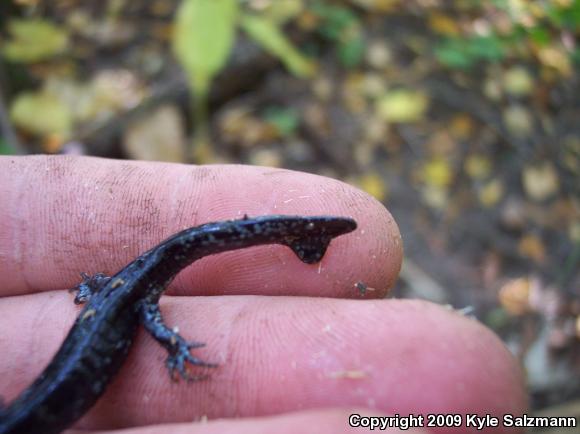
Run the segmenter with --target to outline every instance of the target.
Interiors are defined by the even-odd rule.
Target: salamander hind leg
[[[87,302],[91,297],[94,294],[100,290],[110,281],[111,277],[108,276],[102,273],[97,273],[91,276],[83,272],[81,275],[82,279],[81,283],[76,286],[71,288],[69,292],[77,291],[74,301],[75,304],[83,304]]]
[[[217,364],[206,362],[192,355],[189,350],[205,346],[205,344],[196,342],[188,342],[174,329],[170,329],[164,322],[157,303],[145,301],[140,308],[141,320],[146,330],[167,350],[168,354],[166,361],[166,366],[172,379],[177,381],[176,372],[183,378],[188,381],[193,381],[205,379],[208,375],[192,375],[188,370],[188,364],[195,366],[206,367],[217,367]]]

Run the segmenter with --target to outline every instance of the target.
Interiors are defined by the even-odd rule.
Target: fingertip
[[[401,353],[405,355],[410,363],[403,371],[411,372],[414,378],[412,390],[404,389],[400,398],[410,406],[422,405],[435,411],[451,412],[463,409],[483,414],[521,414],[526,410],[528,405],[522,370],[516,360],[496,334],[475,319],[469,318],[452,309],[428,302],[416,300],[390,300],[390,309],[394,322],[393,327],[399,327],[395,338],[407,344],[397,344]],[[402,385],[408,376],[404,374],[401,380]]]

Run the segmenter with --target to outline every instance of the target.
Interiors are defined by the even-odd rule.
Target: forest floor
[[[555,43],[541,49],[509,47],[511,55],[486,55],[506,47],[491,46],[454,46],[465,30],[506,27],[505,16],[491,7],[429,7],[430,2],[410,1],[393,8],[397,1],[335,1],[300,7],[284,28],[301,51],[316,60],[316,72],[307,78],[294,76],[242,34],[237,39],[232,57],[214,84],[211,96],[209,127],[212,146],[196,162],[226,162],[276,166],[336,177],[358,186],[381,200],[399,223],[405,247],[405,264],[392,296],[421,298],[448,305],[474,316],[498,333],[525,368],[534,410],[570,403],[569,414],[580,414],[580,103],[580,77]],[[192,131],[190,98],[185,77],[169,50],[176,1],[94,3],[76,0],[37,6],[35,13],[49,18],[76,38],[64,57],[32,65],[3,64],[0,79],[6,105],[11,111],[20,92],[36,89],[74,105],[77,115],[65,140],[21,122],[14,139],[5,138],[4,147],[22,147],[28,152],[66,152],[127,158],[187,161]]]

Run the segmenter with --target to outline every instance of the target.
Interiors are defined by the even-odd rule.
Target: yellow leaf
[[[559,181],[556,169],[552,163],[547,161],[539,165],[525,167],[522,174],[522,181],[524,189],[527,195],[534,200],[538,201],[542,201],[554,195],[559,190]]]
[[[439,157],[435,157],[423,165],[423,179],[426,184],[430,186],[441,188],[449,186],[453,179],[453,172],[447,160]]]
[[[387,192],[388,190],[386,185],[378,173],[374,172],[369,173],[364,175],[359,179],[357,183],[360,187],[362,189],[376,198],[377,200],[382,201],[386,198]]]
[[[427,185],[422,188],[421,192],[423,199],[427,205],[434,209],[441,210],[447,206],[448,199],[448,195],[447,190],[440,187]]]
[[[464,170],[471,178],[476,179],[484,179],[490,174],[491,170],[491,163],[488,157],[478,154],[471,154],[466,158],[464,166]]]
[[[6,42],[2,50],[7,59],[16,62],[30,63],[47,59],[63,52],[66,48],[68,44],[68,35],[64,30],[48,21],[40,19],[35,19],[21,20],[15,19],[8,22],[8,30],[12,38]]]
[[[16,126],[32,134],[40,136],[47,136],[58,137],[62,139],[66,138],[70,134],[72,127],[72,114],[70,108],[55,96],[45,92],[37,93],[28,92],[18,95],[11,105],[10,114],[11,119]]]
[[[505,72],[503,79],[504,86],[507,93],[517,96],[521,96],[529,94],[532,90],[534,85],[532,77],[525,68],[516,66],[511,68]]]
[[[570,62],[570,56],[565,52],[563,48],[554,46],[549,46],[538,49],[538,57],[541,62],[545,65],[554,69],[559,72],[563,76],[567,77],[572,74],[573,70],[572,66]]]
[[[406,89],[397,89],[387,93],[377,101],[376,109],[379,116],[388,121],[405,123],[418,121],[422,119],[427,109],[429,102],[427,95],[423,92]]]
[[[575,243],[580,243],[580,222],[572,222],[570,226],[568,232],[568,234],[571,240]]]
[[[281,24],[288,22],[288,21],[297,17],[304,11],[304,0],[276,0],[266,3],[267,6],[264,11],[267,16],[276,23]]]
[[[504,192],[503,184],[499,180],[495,179],[486,184],[479,192],[478,196],[480,202],[484,207],[489,208],[497,204],[502,197]]]
[[[439,13],[432,13],[429,17],[429,25],[432,30],[436,33],[447,36],[455,36],[459,35],[460,31],[457,25],[457,21],[449,16]]]
[[[529,136],[532,132],[533,128],[531,115],[527,109],[521,106],[514,105],[509,107],[504,110],[503,115],[504,121],[508,130],[516,137],[524,137]]]

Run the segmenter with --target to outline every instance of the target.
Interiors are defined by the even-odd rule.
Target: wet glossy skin
[[[264,244],[283,244],[291,248],[301,261],[310,264],[320,261],[333,238],[356,229],[356,223],[350,218],[332,217],[266,216],[257,218],[211,223],[179,232],[137,258],[112,277],[97,274],[91,277],[83,275],[84,281],[76,287],[77,293],[75,303],[86,303],[58,352],[39,377],[17,398],[7,407],[0,410],[0,434],[46,433],[51,434],[60,432],[74,423],[97,401],[126,358],[138,325],[142,324],[169,353],[166,363],[172,377],[175,372],[190,381],[200,377],[188,375],[186,364],[209,367],[215,366],[193,356],[190,350],[203,344],[187,342],[176,332],[164,324],[158,305],[159,298],[170,281],[183,269],[199,258],[226,251]]]

